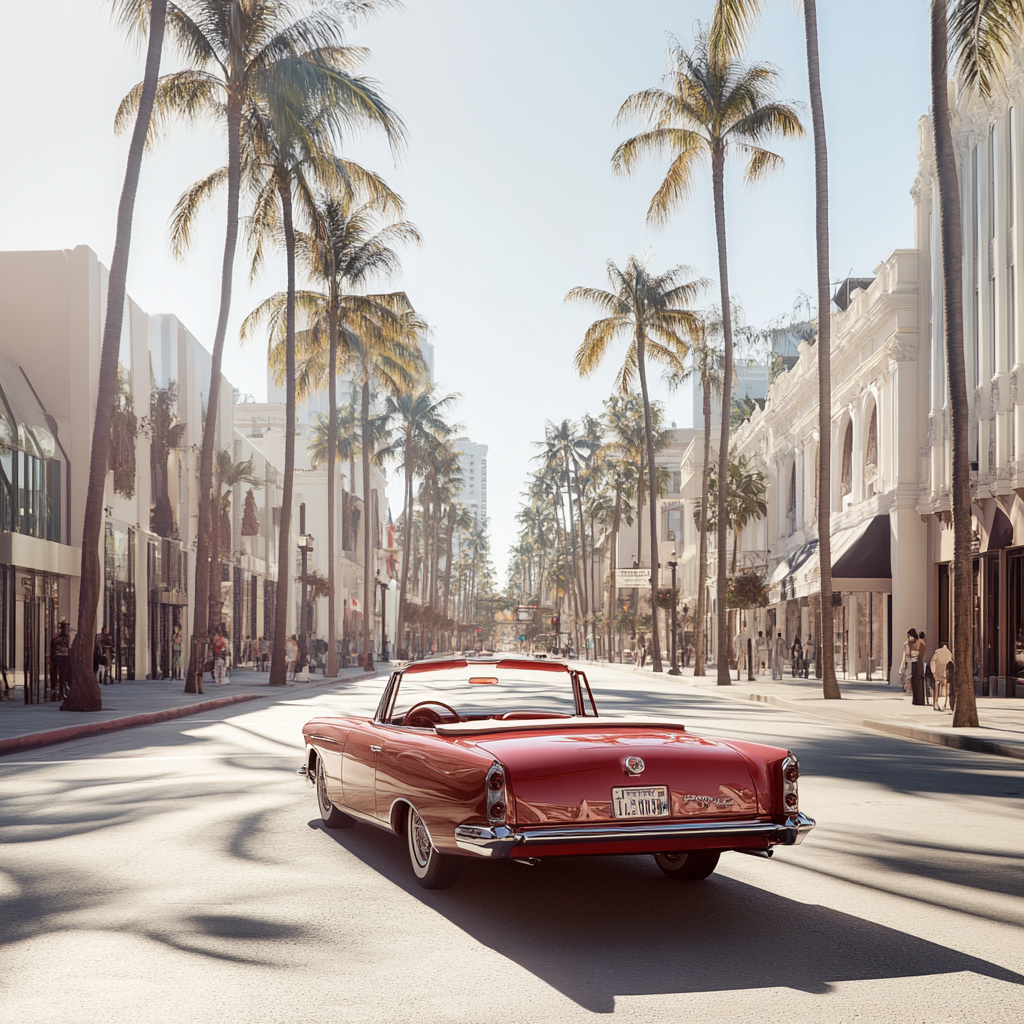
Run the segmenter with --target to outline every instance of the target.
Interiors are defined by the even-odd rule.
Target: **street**
[[[697,689],[691,682],[604,667],[586,668],[601,712],[682,714],[692,731],[790,746],[802,759],[801,807],[819,823],[801,847],[779,849],[772,861],[728,853],[707,882],[688,884],[666,879],[649,856],[553,860],[536,867],[471,861],[455,889],[425,892],[412,879],[404,841],[364,826],[329,833],[321,826],[312,789],[294,772],[301,763],[300,726],[315,713],[373,708],[386,675],[252,709],[252,705],[72,742],[1,759],[4,1019],[10,1024],[206,1022],[580,1022],[612,1014],[626,1022],[1019,1021],[1024,1018],[1024,762],[914,742]]]

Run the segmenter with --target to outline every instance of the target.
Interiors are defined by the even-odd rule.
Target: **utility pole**
[[[677,676],[681,675],[677,660],[677,601],[676,574],[678,565],[676,552],[672,551],[672,560],[668,562],[671,572],[671,625],[670,656],[671,666],[667,674]]]

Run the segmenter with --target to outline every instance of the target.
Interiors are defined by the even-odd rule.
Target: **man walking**
[[[759,630],[756,640],[754,641],[755,655],[755,675],[761,674],[763,666],[765,672],[768,672],[769,652],[769,645],[762,630]]]
[[[70,680],[69,642],[68,625],[67,621],[61,621],[57,633],[50,641],[50,661],[52,677],[52,685],[55,700],[62,700],[68,696]]]
[[[782,679],[783,665],[783,659],[785,647],[785,642],[781,632],[777,632],[777,636],[772,640],[770,649],[771,661],[772,679],[778,681]]]

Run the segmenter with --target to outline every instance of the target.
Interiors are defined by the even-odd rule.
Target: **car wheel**
[[[327,780],[322,760],[318,759],[316,783],[316,790],[318,805],[324,826],[328,828],[335,829],[352,827],[356,822],[354,818],[338,809],[332,802],[327,792]]]
[[[709,850],[678,853],[660,853],[654,855],[655,861],[664,874],[672,879],[688,881],[703,880],[713,873],[718,863],[721,851]]]
[[[463,868],[462,858],[456,856],[441,854],[434,848],[427,829],[421,818],[414,808],[409,807],[406,832],[411,865],[418,884],[425,889],[441,889],[450,887],[458,880]]]

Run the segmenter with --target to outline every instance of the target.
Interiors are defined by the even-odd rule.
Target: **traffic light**
[[[553,631],[557,633],[560,632],[560,618],[557,614],[552,617],[552,627]]]
[[[476,629],[477,634],[480,634],[482,631],[482,627],[478,626]]]

